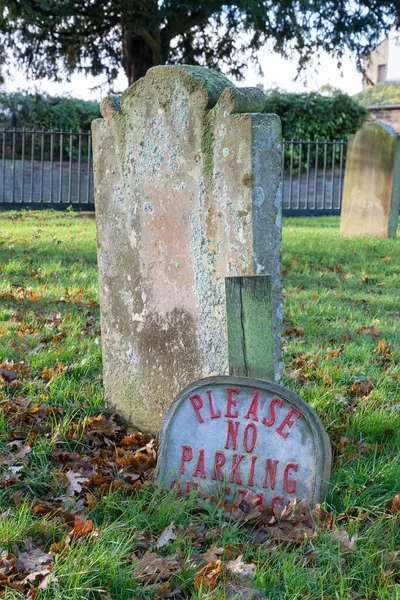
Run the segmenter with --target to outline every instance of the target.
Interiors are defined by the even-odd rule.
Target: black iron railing
[[[0,132],[0,207],[7,208],[29,207],[34,208],[61,208],[71,205],[79,209],[94,210],[91,136],[90,132],[79,131],[39,130],[2,130]]]
[[[283,209],[285,214],[340,214],[342,198],[346,157],[347,141],[324,141],[284,140],[282,151]]]
[[[91,133],[86,131],[32,130],[14,129],[10,130],[0,129],[0,208],[65,208],[70,206],[78,210],[94,210],[92,155]],[[286,215],[307,214],[334,214],[340,212],[342,197],[347,141],[337,141],[283,140],[282,157],[283,210]]]

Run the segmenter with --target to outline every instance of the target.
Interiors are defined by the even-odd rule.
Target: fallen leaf
[[[393,498],[388,501],[386,507],[388,511],[392,514],[395,514],[400,513],[400,492],[393,497]]]
[[[88,422],[88,426],[90,429],[94,429],[102,433],[110,435],[114,434],[116,430],[116,424],[113,419],[105,419],[102,414],[97,417],[90,418]]]
[[[53,563],[55,554],[52,552],[48,553],[39,548],[35,548],[27,552],[23,552],[19,553],[17,557],[16,568],[21,572],[30,574],[37,571],[40,572],[46,567],[47,567]]]
[[[161,548],[167,544],[172,540],[176,539],[177,535],[176,534],[176,528],[173,521],[172,521],[168,527],[164,530],[157,540],[155,545],[157,549]]]
[[[75,493],[79,494],[82,490],[82,484],[88,482],[88,478],[84,477],[80,472],[69,471],[65,473],[69,481],[69,484],[67,492],[67,496],[74,496]]]
[[[225,600],[268,600],[268,598],[263,595],[259,589],[229,582],[225,585],[224,592],[224,596]]]
[[[14,554],[10,553],[6,550],[5,550],[1,553],[0,558],[0,574],[5,575],[7,575],[11,573],[14,569],[16,565],[16,557]]]
[[[358,333],[363,333],[371,335],[373,337],[379,337],[381,331],[378,327],[368,326],[359,326],[357,330]]]
[[[331,534],[331,538],[334,544],[340,544],[341,554],[353,552],[356,548],[356,542],[357,536],[350,537],[344,529],[339,531],[333,531]]]
[[[82,517],[76,517],[73,530],[69,533],[67,537],[70,540],[74,538],[79,538],[83,537],[87,535],[92,531],[93,525],[93,520],[86,520]]]
[[[346,391],[353,397],[362,396],[366,396],[373,390],[374,386],[373,382],[369,379],[365,379],[364,381],[358,382],[355,381]]]
[[[386,343],[385,339],[381,339],[378,343],[377,347],[374,350],[375,353],[381,354],[385,356],[388,356],[392,353]]]
[[[217,547],[217,545],[216,544],[212,544],[212,546],[205,552],[202,555],[206,563],[211,563],[209,562],[220,560],[224,553],[224,548],[222,547]]]
[[[223,566],[221,560],[211,561],[205,566],[196,573],[194,579],[194,583],[197,588],[201,586],[211,590],[215,588],[217,584],[223,573]]]
[[[135,556],[131,557],[135,570],[136,579],[141,582],[154,583],[158,581],[164,581],[169,579],[177,570],[180,565],[184,561],[179,561],[174,557],[163,557],[155,553],[148,551],[147,550],[141,559]]]
[[[226,563],[226,567],[230,572],[233,575],[242,579],[246,579],[253,580],[255,575],[256,565],[252,563],[244,563],[242,560],[242,555],[239,555],[236,560],[229,561]]]
[[[344,345],[342,345],[337,349],[336,349],[328,351],[325,358],[328,359],[335,357],[339,355],[343,352],[344,348]]]

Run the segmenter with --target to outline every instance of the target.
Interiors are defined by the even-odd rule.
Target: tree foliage
[[[122,63],[130,83],[144,75],[149,67],[159,64],[186,63],[204,65],[221,70],[238,79],[249,61],[257,61],[257,51],[269,40],[273,49],[285,55],[295,52],[299,57],[299,68],[303,67],[323,50],[332,53],[340,60],[347,49],[355,54],[360,68],[362,55],[369,52],[380,41],[392,22],[399,19],[400,9],[398,0],[238,0],[234,3],[223,0],[0,0],[0,44],[3,48],[3,60],[10,56],[20,64],[31,78],[49,77],[59,81],[75,71],[80,71],[94,75],[107,74],[109,82],[113,81]]]
[[[369,114],[368,110],[359,104],[348,95],[338,90],[333,90],[332,95],[324,95],[315,92],[309,93],[286,93],[275,89],[266,93],[266,101],[264,112],[274,113],[280,116],[282,122],[283,138],[288,139],[301,140],[340,140],[347,139],[348,135],[356,132],[367,119]]]
[[[86,101],[74,98],[50,96],[46,94],[2,93],[0,97],[0,127],[8,129],[12,128],[43,129],[47,130],[56,129],[67,131],[71,130],[76,131],[89,131],[93,119],[100,117],[100,112],[98,103],[94,101]]]

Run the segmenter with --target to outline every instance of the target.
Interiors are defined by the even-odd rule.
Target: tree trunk
[[[146,74],[147,70],[156,64],[159,64],[159,61],[155,60],[154,55],[152,50],[145,40],[141,37],[133,35],[129,35],[123,40],[122,55],[122,63],[130,85]]]

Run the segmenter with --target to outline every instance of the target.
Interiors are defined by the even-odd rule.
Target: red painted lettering
[[[216,413],[215,413],[213,404],[212,395],[212,390],[207,390],[208,400],[209,400],[210,414],[210,418],[218,418],[221,416],[221,412],[219,411]]]
[[[283,430],[286,425],[290,428],[294,423],[295,422],[291,420],[291,418],[294,414],[298,420],[301,416],[301,413],[296,409],[293,407],[291,407],[286,415],[283,420],[279,427],[274,430],[278,433],[278,434],[284,438],[288,438],[289,432],[283,432]]]
[[[249,486],[253,486],[253,484],[255,465],[257,460],[257,456],[253,455],[250,459],[250,469],[249,476],[247,484]]]
[[[290,483],[288,479],[290,469],[293,469],[296,473],[298,469],[298,465],[294,463],[288,463],[285,467],[283,478],[283,487],[286,492],[291,494],[292,492],[293,494],[296,490],[296,481],[291,479]]]
[[[263,489],[268,487],[268,477],[270,480],[270,486],[269,484],[270,489],[274,490],[275,486],[277,470],[277,465],[278,467],[279,460],[274,460],[274,464],[272,466],[272,461],[269,457],[265,459],[266,463],[266,466],[264,480],[262,485]]]
[[[198,487],[199,487],[197,482],[187,481],[186,482],[186,493],[188,493],[193,489],[198,489]]]
[[[179,480],[175,479],[171,482],[169,490],[176,490],[178,496],[182,495],[181,494],[181,486]]]
[[[262,420],[262,422],[265,426],[270,427],[274,425],[276,416],[275,413],[275,404],[277,404],[281,409],[283,405],[283,403],[282,399],[277,398],[273,398],[270,403],[269,408],[270,415],[270,419],[268,421],[265,416]]]
[[[205,422],[200,413],[200,410],[203,406],[203,401],[200,395],[199,394],[195,394],[190,397],[190,401],[193,407],[198,419],[200,423],[201,423]]]
[[[272,498],[271,503],[272,508],[274,508],[277,502],[283,506],[284,502],[284,498],[282,496],[278,495],[277,495]]]
[[[233,454],[232,457],[232,462],[230,474],[230,483],[233,483],[242,484],[242,483],[239,472],[238,471],[238,467],[241,462],[245,457],[245,455],[244,454],[240,454],[238,459],[238,454]]]
[[[227,409],[225,415],[225,417],[232,418],[237,418],[239,413],[237,409],[234,413],[231,412],[232,408],[232,406],[236,407],[237,398],[232,398],[232,394],[234,393],[239,394],[240,390],[237,388],[227,388],[228,397],[227,398]]]
[[[214,454],[214,465],[212,473],[212,479],[215,480],[217,479],[217,472],[218,474],[218,479],[223,482],[224,478],[221,467],[225,465],[226,461],[226,459],[225,455],[222,450],[217,450]]]
[[[204,449],[200,449],[199,452],[199,457],[194,471],[192,475],[193,477],[197,477],[198,472],[199,473],[201,478],[205,479],[205,475],[204,456]]]
[[[252,452],[255,446],[257,438],[257,429],[255,424],[253,423],[249,423],[246,427],[244,431],[243,440],[243,446],[245,451],[248,452]],[[248,440],[248,437],[250,429],[252,430],[251,437],[251,441],[249,446]]]
[[[259,393],[257,390],[254,394],[248,410],[244,417],[246,419],[250,419],[250,415],[252,415],[252,419],[257,422],[258,420],[258,401]]]
[[[187,445],[183,445],[182,448],[182,454],[179,472],[182,474],[184,474],[185,465],[184,464],[185,462],[189,462],[193,457],[193,451],[191,446]]]
[[[229,440],[231,440],[233,450],[236,450],[236,446],[238,433],[240,422],[238,421],[235,422],[229,419],[228,423],[227,434],[226,438],[225,449],[229,449]]]

